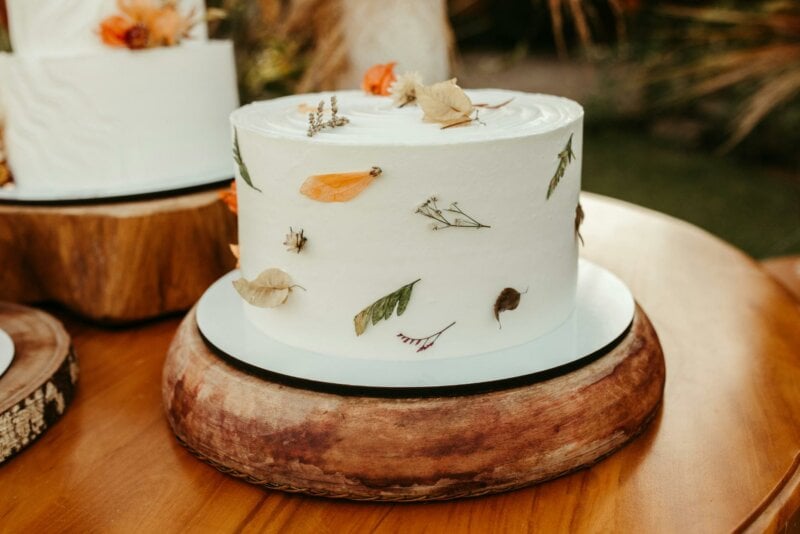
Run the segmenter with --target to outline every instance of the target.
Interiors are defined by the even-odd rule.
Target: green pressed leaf
[[[386,310],[388,302],[388,299],[383,299],[379,301],[372,305],[372,311],[371,316],[373,325],[377,324],[379,321],[383,320]]]
[[[549,199],[559,184],[565,173],[567,165],[576,157],[572,149],[572,144],[573,134],[571,134],[565,147],[558,155],[559,163],[555,173],[549,184],[547,192],[547,199]]]
[[[357,315],[355,316],[354,321],[355,330],[357,335],[361,335],[366,329],[368,325],[371,314],[371,307],[368,307]]]
[[[409,303],[413,287],[421,279],[418,279],[413,282],[402,287],[396,291],[378,300],[357,314],[354,318],[354,324],[356,335],[359,336],[365,332],[371,319],[373,326],[380,321],[390,318],[397,305],[397,316],[402,315]]]
[[[386,305],[384,311],[383,319],[388,321],[399,300],[400,296],[396,291],[388,297],[386,301]],[[397,314],[400,315],[400,313]]]
[[[399,293],[397,315],[400,316],[404,313],[409,303],[413,287],[413,283],[408,285],[401,289]]]
[[[262,191],[253,184],[247,168],[242,158],[238,140],[238,132],[234,127],[234,134],[233,157],[238,166],[240,174],[245,183],[255,190],[260,192]]]

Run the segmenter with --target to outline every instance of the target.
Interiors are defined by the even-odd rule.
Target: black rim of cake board
[[[546,370],[510,378],[465,384],[441,386],[403,387],[369,386],[333,383],[295,377],[267,370],[244,362],[220,349],[202,333],[195,322],[194,327],[209,350],[227,364],[241,371],[268,381],[299,389],[311,390],[323,393],[345,396],[389,398],[420,398],[468,396],[506,390],[528,386],[567,374],[583,367],[599,359],[613,350],[630,334],[634,322],[633,318],[626,328],[613,340],[602,348],[571,362]]]

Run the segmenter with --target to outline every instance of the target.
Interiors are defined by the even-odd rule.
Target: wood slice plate
[[[235,261],[227,246],[235,241],[236,219],[218,199],[218,189],[195,192],[185,192],[171,196],[114,202],[64,205],[22,204],[0,204],[0,255],[4,260],[0,276],[0,299],[15,302],[55,301],[83,316],[96,321],[112,323],[132,322],[189,309],[211,283],[234,267]]]
[[[16,304],[0,303],[0,328],[7,332],[15,343],[15,356],[10,367],[0,379],[0,464],[10,459],[37,439],[62,416],[73,398],[78,377],[78,363],[68,335],[59,321],[46,313]]]
[[[608,353],[574,372],[519,387],[470,395],[399,397],[348,395],[303,389],[249,374],[218,357],[202,338],[196,326],[194,309],[184,320],[173,341],[164,366],[162,392],[167,418],[179,441],[195,455],[224,472],[268,488],[320,496],[375,501],[421,501],[460,498],[505,491],[548,480],[599,461],[643,431],[660,407],[665,379],[665,361],[655,331],[643,311],[638,307],[630,333]]]

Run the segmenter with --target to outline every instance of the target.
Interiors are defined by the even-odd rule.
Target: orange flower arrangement
[[[230,211],[235,214],[238,214],[238,204],[236,182],[232,181],[229,190],[221,191],[219,194],[220,199],[224,202]]]
[[[390,95],[390,88],[397,78],[393,70],[397,62],[392,62],[384,64],[378,64],[369,68],[364,75],[362,82],[362,89],[366,92],[373,95],[386,96]]]
[[[176,5],[173,0],[117,0],[117,6],[121,14],[112,15],[102,21],[99,28],[99,35],[104,44],[114,47],[126,47],[132,50],[163,46],[173,46],[179,44],[182,39],[188,36],[189,32],[196,23],[193,11],[185,15],[178,12]]]

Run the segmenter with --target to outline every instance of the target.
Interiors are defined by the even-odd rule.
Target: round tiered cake
[[[21,192],[36,193],[47,192],[146,191],[197,185],[230,178],[227,117],[239,105],[232,42],[208,40],[204,0],[154,1],[110,0],[6,0],[13,53],[0,53],[0,111],[5,108],[5,153],[17,186]]]
[[[582,210],[579,206],[583,110],[577,103],[560,97],[498,90],[467,90],[471,104],[465,120],[444,119],[438,122],[423,121],[423,110],[412,104],[398,108],[390,99],[350,91],[287,97],[245,106],[231,115],[237,175],[241,277],[234,285],[243,297],[246,317],[268,336],[286,344],[321,353],[360,358],[403,359],[442,358],[490,352],[525,343],[560,326],[574,310]]]

